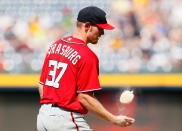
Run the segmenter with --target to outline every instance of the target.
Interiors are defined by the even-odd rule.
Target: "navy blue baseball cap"
[[[106,17],[106,13],[101,9],[97,7],[93,6],[88,6],[90,7],[86,7],[81,10],[80,11],[78,15],[77,19],[79,22],[83,22],[84,23],[89,22],[94,25],[96,25],[101,28],[108,30],[113,30],[114,28],[113,26],[107,23]]]

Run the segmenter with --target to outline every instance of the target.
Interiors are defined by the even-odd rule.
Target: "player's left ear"
[[[91,24],[88,22],[87,21],[84,25],[85,27],[85,31],[88,32],[91,27]]]

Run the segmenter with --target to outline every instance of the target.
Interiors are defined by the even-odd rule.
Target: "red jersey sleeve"
[[[77,93],[86,92],[97,90],[101,89],[101,88],[98,77],[99,73],[99,62],[97,58],[96,57],[92,57],[92,58],[84,60],[80,68],[78,73],[77,88]]]

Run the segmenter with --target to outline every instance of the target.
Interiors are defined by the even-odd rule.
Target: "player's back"
[[[41,101],[41,103],[48,103],[57,104],[64,108],[71,110],[75,110],[84,113],[83,110],[84,110],[80,104],[77,99],[77,93],[79,92],[91,90],[94,88],[90,86],[88,88],[87,84],[91,82],[91,85],[94,86],[98,87],[98,83],[96,86],[94,82],[89,80],[90,75],[91,76],[96,77],[98,77],[98,74],[96,75],[91,72],[93,71],[98,73],[98,59],[96,55],[92,52],[82,40],[74,38],[71,36],[58,41],[51,45],[46,56],[44,64],[42,71],[40,82],[43,83],[43,97]],[[89,70],[90,74],[87,73]]]

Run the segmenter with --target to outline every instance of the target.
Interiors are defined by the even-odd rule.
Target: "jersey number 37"
[[[49,67],[53,66],[53,70],[50,70],[49,75],[50,76],[53,78],[50,80],[46,79],[46,81],[45,85],[50,86],[55,88],[59,88],[59,82],[62,77],[64,74],[67,68],[68,64],[67,63],[59,62],[55,60],[49,60]],[[56,71],[61,68],[62,68],[60,72],[56,78]]]

